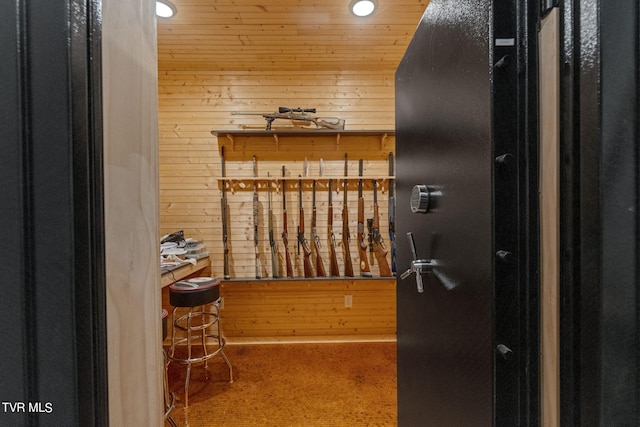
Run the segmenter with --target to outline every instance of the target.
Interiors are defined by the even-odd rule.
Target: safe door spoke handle
[[[424,293],[424,287],[422,278],[422,274],[431,272],[435,266],[435,262],[430,259],[418,259],[415,243],[412,232],[408,232],[407,236],[413,257],[410,268],[400,275],[401,279],[405,279],[415,272],[416,276],[417,293]]]

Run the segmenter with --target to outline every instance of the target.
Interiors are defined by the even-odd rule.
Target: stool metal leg
[[[168,360],[187,365],[187,369],[184,390],[185,388],[184,409],[188,408],[190,378],[192,365],[194,363],[204,362],[206,370],[208,359],[220,353],[229,370],[230,383],[233,383],[233,371],[231,363],[223,351],[225,344],[225,340],[222,336],[219,301],[216,301],[210,304],[197,307],[190,307],[187,313],[177,317],[177,311],[178,307],[175,307],[172,313],[172,329],[171,346]],[[197,339],[200,338],[202,349],[204,354],[195,358],[192,353],[192,339]],[[187,347],[187,354],[186,358],[175,357],[175,349],[178,344],[186,341]],[[209,352],[206,340],[210,338],[216,340],[217,344],[216,348]],[[187,337],[176,339],[176,328],[185,331]],[[217,335],[212,331],[206,331],[211,328],[217,323]],[[194,325],[194,318],[200,317],[201,322]],[[200,331],[200,337],[195,334]]]
[[[167,422],[173,427],[177,427],[177,425],[173,419],[170,414],[174,407],[175,403],[175,397],[174,393],[169,390],[168,381],[168,372],[169,360],[166,352],[163,348],[164,366],[164,404],[165,408],[164,417]]]
[[[191,360],[192,358],[191,336],[192,326],[192,318],[193,310],[194,309],[190,308],[187,317],[187,346],[188,352],[187,360]],[[187,370],[185,382],[185,401],[184,408],[188,408],[188,394],[190,377],[191,369],[191,363],[187,363]]]
[[[204,366],[206,370],[208,367],[208,360],[207,356],[208,356],[206,340],[207,338],[207,332],[205,327],[202,327],[200,333],[201,331],[201,336],[202,344],[204,355]],[[204,305],[200,307],[201,313],[201,321],[203,326],[206,322],[206,315],[207,315],[205,311],[206,306]]]
[[[220,308],[219,303],[217,300],[214,305],[216,310],[217,322],[217,330],[218,348],[220,348],[220,353],[223,358],[229,369],[230,383],[233,383],[233,373],[232,366],[229,360],[223,350],[225,344],[225,340],[222,336],[221,324],[220,319]]]

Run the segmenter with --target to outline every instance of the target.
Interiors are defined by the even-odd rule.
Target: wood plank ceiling
[[[172,19],[158,19],[158,66],[160,71],[179,70],[210,71],[257,70],[300,71],[353,70],[395,70],[401,59],[430,0],[377,0],[378,7],[372,16],[360,18],[350,13],[348,0],[173,0],[178,12]]]

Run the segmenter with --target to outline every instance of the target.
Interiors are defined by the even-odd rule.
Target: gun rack
[[[381,195],[386,193],[388,190],[389,181],[396,177],[390,176],[381,176],[369,177],[350,176],[346,177],[340,176],[329,177],[331,176],[283,177],[272,176],[271,178],[261,177],[256,178],[246,177],[242,178],[234,177],[216,177],[218,183],[218,187],[221,191],[224,184],[226,189],[232,193],[243,191],[253,191],[255,183],[259,192],[266,192],[271,183],[271,190],[274,194],[281,193],[282,181],[285,181],[286,191],[297,191],[299,180],[302,180],[302,189],[306,192],[311,191],[313,181],[316,181],[318,191],[323,191],[328,189],[328,184],[329,180],[333,180],[333,193],[337,195],[342,194],[343,182],[346,179],[348,183],[348,192],[357,192],[359,179],[362,179],[364,191],[373,191],[373,181],[375,180],[377,184],[377,189]]]
[[[379,224],[375,228],[381,236],[386,236],[387,251],[391,249],[389,233],[389,193],[395,177],[389,163],[390,156],[395,150],[395,132],[388,130],[322,130],[278,129],[274,130],[230,130],[212,131],[218,142],[219,154],[224,154],[224,171],[216,165],[209,166],[217,185],[210,181],[201,189],[208,194],[213,190],[220,191],[226,201],[225,213],[227,217],[226,238],[223,239],[222,223],[215,217],[201,227],[213,227],[219,247],[214,252],[223,253],[223,240],[227,242],[229,258],[229,284],[263,281],[274,284],[293,282],[336,283],[340,281],[371,283],[376,280],[393,280],[391,275],[383,275],[371,243],[372,228],[366,221],[374,217],[373,182],[376,182]],[[297,229],[300,225],[301,208],[305,209],[303,234],[310,244],[317,241],[311,236],[314,201],[316,209],[318,248],[311,248],[312,258],[320,254],[327,274],[324,278],[306,274],[304,252],[298,253]],[[365,234],[371,277],[361,276],[362,255],[358,251],[358,227],[360,223]],[[293,276],[285,277],[284,249],[282,233],[287,228],[289,250],[292,262]],[[332,234],[335,238],[336,262],[340,275],[329,275],[330,265],[329,243]],[[273,254],[270,247],[269,226],[272,232],[278,252],[279,274],[274,278]],[[211,268],[215,273],[225,270],[221,257],[214,257]],[[358,221],[359,204],[358,192],[362,180],[363,215],[362,222]],[[354,276],[347,276],[347,259],[354,267]],[[198,185],[185,175],[182,186]],[[187,215],[197,208],[195,204],[180,212]],[[330,209],[328,190],[332,181],[332,204]],[[346,207],[344,201],[345,181],[348,190]],[[359,159],[363,159],[362,178],[359,166]],[[386,260],[391,266],[391,251]],[[269,209],[269,195],[272,200],[270,214]],[[287,209],[284,213],[285,193]],[[345,241],[350,251],[345,251]],[[329,234],[329,222],[333,231]],[[215,209],[207,205],[206,210]]]

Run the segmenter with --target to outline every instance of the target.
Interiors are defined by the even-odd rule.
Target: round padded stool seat
[[[175,307],[195,307],[208,304],[218,300],[220,295],[219,286],[220,280],[209,277],[199,277],[180,281],[175,283],[170,286],[170,304]]]

